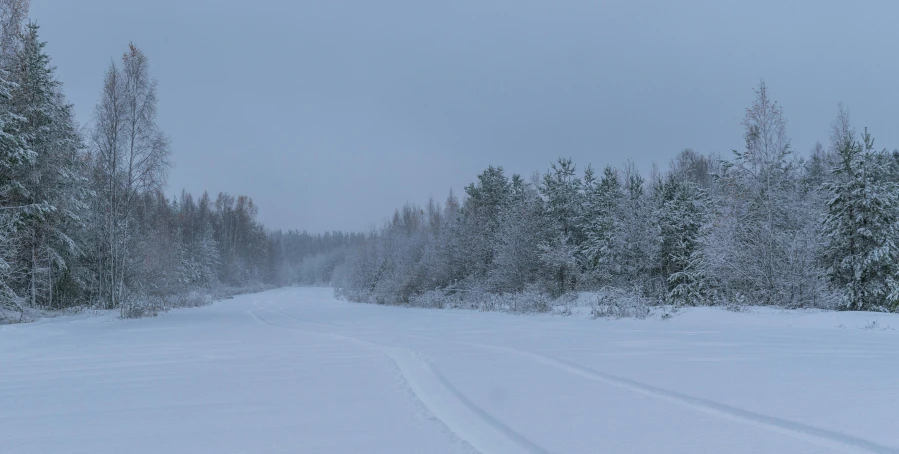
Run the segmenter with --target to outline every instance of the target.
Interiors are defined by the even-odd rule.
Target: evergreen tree
[[[529,284],[536,284],[542,280],[539,244],[545,242],[547,230],[543,213],[543,203],[534,185],[526,182],[517,174],[512,176],[510,200],[500,217],[500,229],[498,233],[494,265],[489,274],[489,289],[499,292],[516,292],[524,290]]]
[[[511,185],[502,168],[490,166],[478,176],[478,181],[466,187],[465,191],[468,197],[461,209],[461,221],[457,227],[459,254],[457,261],[465,269],[458,274],[468,276],[476,276],[480,279],[486,277],[492,267],[500,224],[500,216],[508,203],[511,190]]]
[[[26,28],[14,70],[17,85],[13,91],[11,100],[14,111],[23,119],[21,131],[34,155],[34,160],[27,169],[24,194],[28,197],[29,206],[22,228],[25,243],[20,260],[28,269],[27,292],[30,305],[47,307],[73,304],[73,301],[59,302],[60,297],[77,300],[81,296],[76,281],[81,251],[77,238],[84,227],[82,220],[87,207],[86,200],[89,195],[81,164],[82,140],[76,128],[72,106],[66,103],[49,57],[44,50],[46,43],[40,40],[37,25],[29,24]],[[62,296],[57,290],[62,286],[67,290]]]
[[[28,169],[35,161],[35,153],[29,149],[21,130],[24,119],[13,112],[11,104],[11,91],[16,88],[16,84],[10,81],[7,73],[0,67],[0,309],[21,310],[23,299],[14,285],[26,275],[19,258],[23,249],[22,232],[23,223],[31,209],[30,200],[27,196],[27,181]]]
[[[593,185],[591,191],[585,194],[583,230],[585,238],[581,249],[585,264],[594,282],[604,285],[610,283],[613,277],[619,274],[621,270],[614,242],[617,234],[621,229],[622,215],[621,207],[624,200],[624,195],[618,173],[612,166],[606,166],[598,184]]]
[[[578,261],[578,254],[583,242],[583,233],[578,222],[582,217],[583,202],[582,183],[576,175],[576,169],[571,159],[560,158],[557,163],[552,164],[550,171],[544,177],[539,190],[545,201],[545,213],[550,233],[547,240],[540,245],[541,259],[545,265],[551,269],[554,277],[552,288],[555,293],[563,293],[576,287],[579,272]]]
[[[866,129],[861,142],[855,141],[852,132],[846,134],[838,151],[840,162],[832,171],[840,177],[836,181],[825,184],[825,188],[831,195],[823,222],[826,241],[823,257],[827,275],[833,285],[843,291],[846,308],[856,310],[896,310],[899,299],[899,283],[895,280],[899,269],[899,251],[895,242],[897,235],[897,210],[899,206],[899,188],[895,183],[884,178],[886,171],[881,152],[874,151],[874,140]]]
[[[708,197],[699,185],[675,174],[671,174],[656,186],[657,207],[654,215],[659,234],[658,241],[658,264],[668,297],[681,303],[694,304],[705,302],[708,284],[705,272],[704,258],[700,249],[700,240],[708,209]]]
[[[652,220],[651,206],[644,190],[644,180],[632,163],[627,163],[622,176],[623,182],[623,197],[619,205],[619,221],[612,237],[611,246],[612,256],[617,268],[618,275],[614,282],[618,286],[638,287],[647,290],[653,262],[657,254],[656,249],[657,245],[655,240],[657,232]]]

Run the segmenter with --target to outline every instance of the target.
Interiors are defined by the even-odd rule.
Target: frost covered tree
[[[704,303],[707,296],[708,279],[705,260],[700,244],[709,209],[709,200],[704,190],[696,183],[677,173],[671,173],[663,180],[655,182],[654,194],[656,206],[653,216],[658,229],[657,250],[657,265],[667,297],[679,303],[692,305]]]
[[[82,302],[83,283],[87,280],[81,263],[80,236],[83,232],[82,216],[88,195],[81,157],[81,139],[75,123],[73,108],[66,102],[43,42],[39,38],[37,25],[25,23],[29,5],[27,0],[1,0],[0,5],[0,98],[0,128],[3,132],[0,155],[0,242],[4,242],[0,259],[0,285],[4,300],[16,299],[29,306],[60,307]]]
[[[598,183],[591,184],[589,191],[585,191],[582,217],[583,221],[582,226],[584,237],[581,248],[584,262],[593,282],[602,285],[611,283],[613,277],[620,273],[620,264],[616,248],[615,239],[622,227],[623,218],[622,205],[625,197],[617,170],[610,166],[606,166]]]
[[[96,107],[93,141],[96,164],[95,177],[96,191],[100,195],[96,209],[101,227],[97,240],[99,295],[106,307],[116,308],[121,306],[127,295],[127,281],[139,278],[130,273],[129,267],[133,259],[128,252],[134,239],[132,220],[138,197],[159,187],[163,184],[169,165],[169,141],[156,125],[156,81],[150,77],[147,57],[132,43],[122,58],[121,66],[112,63],[106,74],[100,100]]]
[[[0,0],[0,50],[3,54],[10,55],[15,53],[15,48],[19,44],[16,40],[16,35],[21,32],[21,29],[27,18],[30,7],[30,0]]]
[[[899,283],[895,280],[899,269],[899,251],[895,242],[897,237],[897,210],[899,206],[899,188],[896,183],[885,178],[884,152],[874,150],[874,140],[866,129],[859,143],[850,128],[840,139],[844,142],[838,147],[839,165],[832,170],[839,178],[824,186],[831,196],[827,204],[827,212],[823,222],[826,241],[823,258],[828,277],[834,286],[842,291],[846,308],[856,310],[896,310],[899,299]]]
[[[66,103],[49,57],[44,50],[46,44],[38,37],[38,25],[29,24],[23,34],[13,69],[16,86],[12,91],[11,100],[14,112],[22,118],[21,132],[34,156],[32,163],[24,170],[24,191],[29,203],[21,227],[24,242],[21,260],[28,267],[27,294],[30,305],[48,307],[60,305],[59,298],[76,297],[70,292],[61,293],[56,290],[79,286],[81,245],[78,237],[84,228],[83,219],[87,205],[88,189],[82,166],[82,141],[76,125],[72,106]]]
[[[453,261],[464,268],[459,274],[484,280],[493,266],[497,237],[500,227],[500,217],[509,200],[511,185],[502,168],[490,166],[477,177],[478,181],[465,187],[467,198],[461,208],[461,218],[456,231],[459,236],[457,245],[461,254]]]
[[[401,210],[396,210],[392,219],[378,234],[371,235],[362,249],[362,255],[356,258],[356,271],[361,279],[355,283],[355,290],[360,291],[380,304],[406,304],[415,296],[435,287],[427,273],[429,268],[426,262],[428,258],[427,247],[432,238],[429,225],[421,208],[407,203]]]
[[[577,177],[576,168],[571,159],[560,158],[543,177],[540,191],[545,203],[545,214],[549,228],[548,239],[540,245],[541,259],[552,272],[554,284],[552,288],[555,293],[563,293],[576,287],[578,282],[579,269],[578,256],[583,240],[583,232],[578,222],[581,217],[583,204],[582,181]]]
[[[434,241],[433,247],[428,251],[429,255],[428,265],[433,281],[433,288],[441,288],[450,286],[464,279],[467,260],[464,256],[465,245],[462,238],[466,237],[460,215],[461,203],[451,189],[442,207],[438,205],[434,208],[434,216],[439,218],[439,224],[432,221]]]
[[[521,176],[514,174],[511,180],[511,192],[509,200],[500,217],[500,223],[495,250],[494,266],[490,269],[488,282],[490,289],[497,292],[520,292],[530,285],[537,285],[543,278],[539,245],[546,241],[547,230],[546,221],[543,212],[543,202],[534,183],[526,182]]]
[[[4,243],[0,256],[0,283],[2,298],[8,301],[14,299],[31,306],[60,307],[82,302],[83,283],[88,280],[81,263],[80,236],[83,232],[82,216],[88,195],[81,157],[81,139],[75,123],[73,108],[66,102],[43,42],[39,38],[37,25],[26,23],[29,2],[25,0],[1,0],[0,5],[0,125],[3,135],[0,146],[0,242]]]
[[[7,319],[20,320],[23,314],[23,300],[12,286],[18,272],[15,259],[17,254],[19,245],[12,233],[15,232],[14,217],[0,210],[0,323],[4,323]]]
[[[178,264],[178,275],[176,279],[181,285],[188,287],[209,287],[218,283],[218,270],[220,263],[219,247],[212,228],[212,216],[208,194],[204,194],[199,206],[194,203],[192,195],[183,190],[178,204],[173,207],[179,225],[176,231]]]
[[[21,131],[24,119],[13,112],[11,104],[11,91],[17,86],[8,79],[8,73],[0,68],[0,308],[19,310],[24,301],[14,283],[22,280],[27,274],[19,259],[23,249],[23,245],[21,228],[31,206],[27,191],[27,178],[28,170],[35,160],[35,153],[29,149]]]
[[[657,229],[652,220],[652,207],[648,196],[644,189],[645,181],[633,163],[629,162],[625,166],[621,175],[623,182],[623,196],[618,205],[619,221],[611,239],[611,251],[617,268],[616,285],[641,288],[645,290],[649,282],[654,260],[657,255]]]
[[[710,260],[710,273],[715,276],[726,296],[732,298],[745,297],[756,304],[811,305],[819,296],[813,290],[821,271],[807,258],[815,255],[817,244],[809,238],[815,235],[814,230],[807,228],[814,216],[800,185],[802,165],[793,156],[781,107],[770,98],[763,81],[756,90],[756,99],[746,113],[744,124],[745,150],[734,152],[734,160],[725,163],[717,183],[712,231],[704,248]]]
[[[811,151],[809,158],[805,163],[805,172],[802,179],[802,185],[804,190],[812,190],[820,188],[829,178],[831,168],[829,155],[820,142],[816,142]]]
[[[743,197],[731,192],[731,199],[740,204],[738,208],[740,225],[735,233],[733,248],[740,250],[740,270],[746,278],[743,283],[746,291],[773,298],[778,292],[776,281],[780,263],[783,259],[783,237],[778,237],[787,222],[786,200],[792,152],[781,107],[769,97],[765,83],[761,82],[756,90],[756,98],[752,106],[747,110],[744,125],[745,151],[735,151],[735,160],[727,166],[727,176],[730,189],[742,192]]]

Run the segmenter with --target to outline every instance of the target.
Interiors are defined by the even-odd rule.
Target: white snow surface
[[[899,333],[896,315],[755,309],[743,314],[708,308],[688,310],[668,320],[592,320],[578,317],[513,315],[470,311],[413,309],[349,303],[336,300],[331,289],[291,288],[238,297],[206,307],[174,311],[153,319],[119,320],[112,314],[74,316],[0,327],[0,453],[487,453],[899,453]]]

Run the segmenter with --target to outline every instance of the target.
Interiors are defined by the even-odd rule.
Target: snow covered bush
[[[458,299],[439,290],[431,290],[419,295],[417,295],[410,299],[410,305],[414,307],[440,309],[457,306]]]
[[[446,308],[465,309],[474,309],[484,311],[494,311],[516,313],[544,313],[550,311],[553,305],[553,300],[547,293],[537,290],[533,286],[521,292],[514,292],[499,294],[484,291],[464,290],[432,290],[410,298],[409,306],[440,309]]]
[[[637,294],[632,291],[615,288],[608,288],[601,292],[597,297],[591,308],[591,315],[595,318],[629,318],[644,319],[650,316],[652,312],[650,305],[650,301],[646,298]]]
[[[168,310],[165,305],[165,301],[161,298],[157,297],[148,297],[144,295],[130,295],[121,302],[119,309],[120,317],[124,319],[130,319],[148,317],[154,317]]]

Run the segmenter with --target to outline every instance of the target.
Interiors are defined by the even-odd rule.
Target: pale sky
[[[430,196],[443,200],[451,187],[458,193],[487,165],[502,165],[511,174],[546,170],[558,156],[572,157],[579,166],[621,164],[630,157],[646,172],[654,161],[664,166],[681,148],[723,153],[742,146],[741,120],[760,78],[766,79],[771,96],[782,104],[795,151],[805,154],[817,140],[825,142],[838,101],[847,105],[858,128],[868,126],[880,147],[899,148],[899,90],[895,27],[899,6],[894,2],[797,1],[471,0],[435,1],[409,0],[253,0],[32,0],[32,13],[81,122],[89,125],[106,67],[133,42],[150,58],[151,72],[159,81],[159,123],[172,140],[174,162],[167,192],[227,192],[250,195],[260,207],[260,221],[273,228],[361,230],[380,223],[406,201],[425,204]]]

